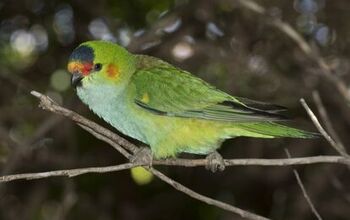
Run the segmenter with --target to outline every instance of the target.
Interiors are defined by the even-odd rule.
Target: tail
[[[232,129],[232,135],[237,136],[259,137],[262,138],[278,138],[282,137],[299,138],[315,138],[320,137],[320,134],[306,131],[271,122],[262,122],[258,123],[245,123],[235,124],[235,127],[233,131]]]

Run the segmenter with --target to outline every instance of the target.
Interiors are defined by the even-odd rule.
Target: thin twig
[[[310,157],[305,157],[285,159],[259,159],[255,158],[247,159],[224,159],[225,166],[283,166],[305,165],[312,164],[326,163],[343,164],[349,166],[350,164],[350,159],[346,158],[342,156],[314,156]],[[185,159],[178,158],[174,159],[158,160],[153,160],[152,163],[153,165],[157,165],[176,166],[189,167],[206,166],[208,162],[206,159]]]
[[[97,167],[81,168],[71,169],[52,171],[43,172],[35,173],[30,173],[18,174],[8,175],[0,177],[0,183],[13,181],[16,180],[27,179],[25,180],[39,179],[56,176],[62,176],[73,177],[84,174],[89,173],[103,173],[119,171],[129,169],[140,165],[132,163],[126,163],[118,165],[102,167]]]
[[[287,166],[306,165],[324,163],[330,163],[350,165],[350,160],[345,158],[341,156],[316,156],[314,157],[288,158],[286,159],[225,159],[225,166]],[[110,168],[116,168],[121,165],[115,165],[113,166],[103,167],[85,168],[51,171],[35,173],[18,174],[12,175],[0,176],[0,182],[8,182],[20,179],[35,179],[56,176],[68,176],[70,177],[83,174],[92,172],[101,171],[108,172],[108,170],[111,169],[109,172],[118,171]],[[170,159],[166,160],[154,160],[151,165],[170,166],[195,167],[199,166],[203,166],[203,167],[207,165],[207,159]],[[134,165],[130,167],[141,166],[146,166],[149,164],[138,164],[130,163]],[[84,172],[88,170],[90,172]]]
[[[263,217],[247,211],[241,209],[228,204],[211,198],[198,193],[173,180],[163,174],[157,170],[150,168],[150,171],[156,176],[176,189],[181,191],[193,198],[198,200],[203,201],[208,204],[213,205],[225,210],[239,214],[241,217],[249,219],[263,220],[267,220],[268,218]]]
[[[337,152],[341,155],[345,157],[349,158],[349,156],[333,139],[325,130],[322,126],[313,112],[309,107],[305,101],[304,99],[300,99],[300,101],[302,105],[308,114],[310,118],[316,127],[317,129],[322,135]]]
[[[334,128],[329,118],[328,114],[320,96],[318,91],[313,91],[312,96],[318,110],[320,117],[324,123],[326,128],[327,129],[329,133],[333,138],[340,148],[346,152],[344,145],[341,140]]]
[[[137,147],[118,135],[103,127],[92,121],[85,118],[73,111],[67,109],[60,106],[56,103],[50,98],[36,91],[31,91],[31,94],[36,97],[40,99],[40,106],[41,108],[69,118],[79,124],[90,128],[99,134],[106,137],[115,142],[119,145],[124,147],[125,148],[129,151],[133,153],[137,152]]]
[[[303,195],[307,202],[311,210],[318,220],[322,220],[322,218],[321,216],[315,207],[309,195],[308,194],[304,185],[297,170],[295,169],[293,169],[293,172],[297,181],[298,184],[302,191]],[[285,148],[285,152],[286,152],[288,158],[291,158],[291,156],[288,150],[288,149]]]

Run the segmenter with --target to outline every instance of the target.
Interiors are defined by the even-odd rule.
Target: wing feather
[[[236,122],[254,122],[287,120],[284,116],[277,113],[286,109],[283,107],[241,98],[236,98],[225,93],[217,89],[200,79],[185,71],[176,68],[163,62],[162,65],[153,66],[139,69],[133,76],[132,81],[136,89],[135,104],[142,108],[155,114],[175,117],[196,118],[210,120]],[[147,100],[142,100],[145,95],[150,98]]]

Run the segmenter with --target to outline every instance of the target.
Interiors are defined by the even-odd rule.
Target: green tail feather
[[[237,127],[250,133],[254,133],[263,138],[266,136],[265,138],[280,137],[303,138],[315,138],[320,137],[319,133],[310,132],[290,127],[275,123],[271,122],[267,122],[265,123],[243,123],[238,125],[236,124]],[[251,136],[249,135],[244,135],[244,134],[241,136]]]

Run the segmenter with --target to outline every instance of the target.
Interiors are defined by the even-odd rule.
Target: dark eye
[[[100,71],[102,68],[102,64],[100,63],[98,63],[94,65],[94,71]]]

